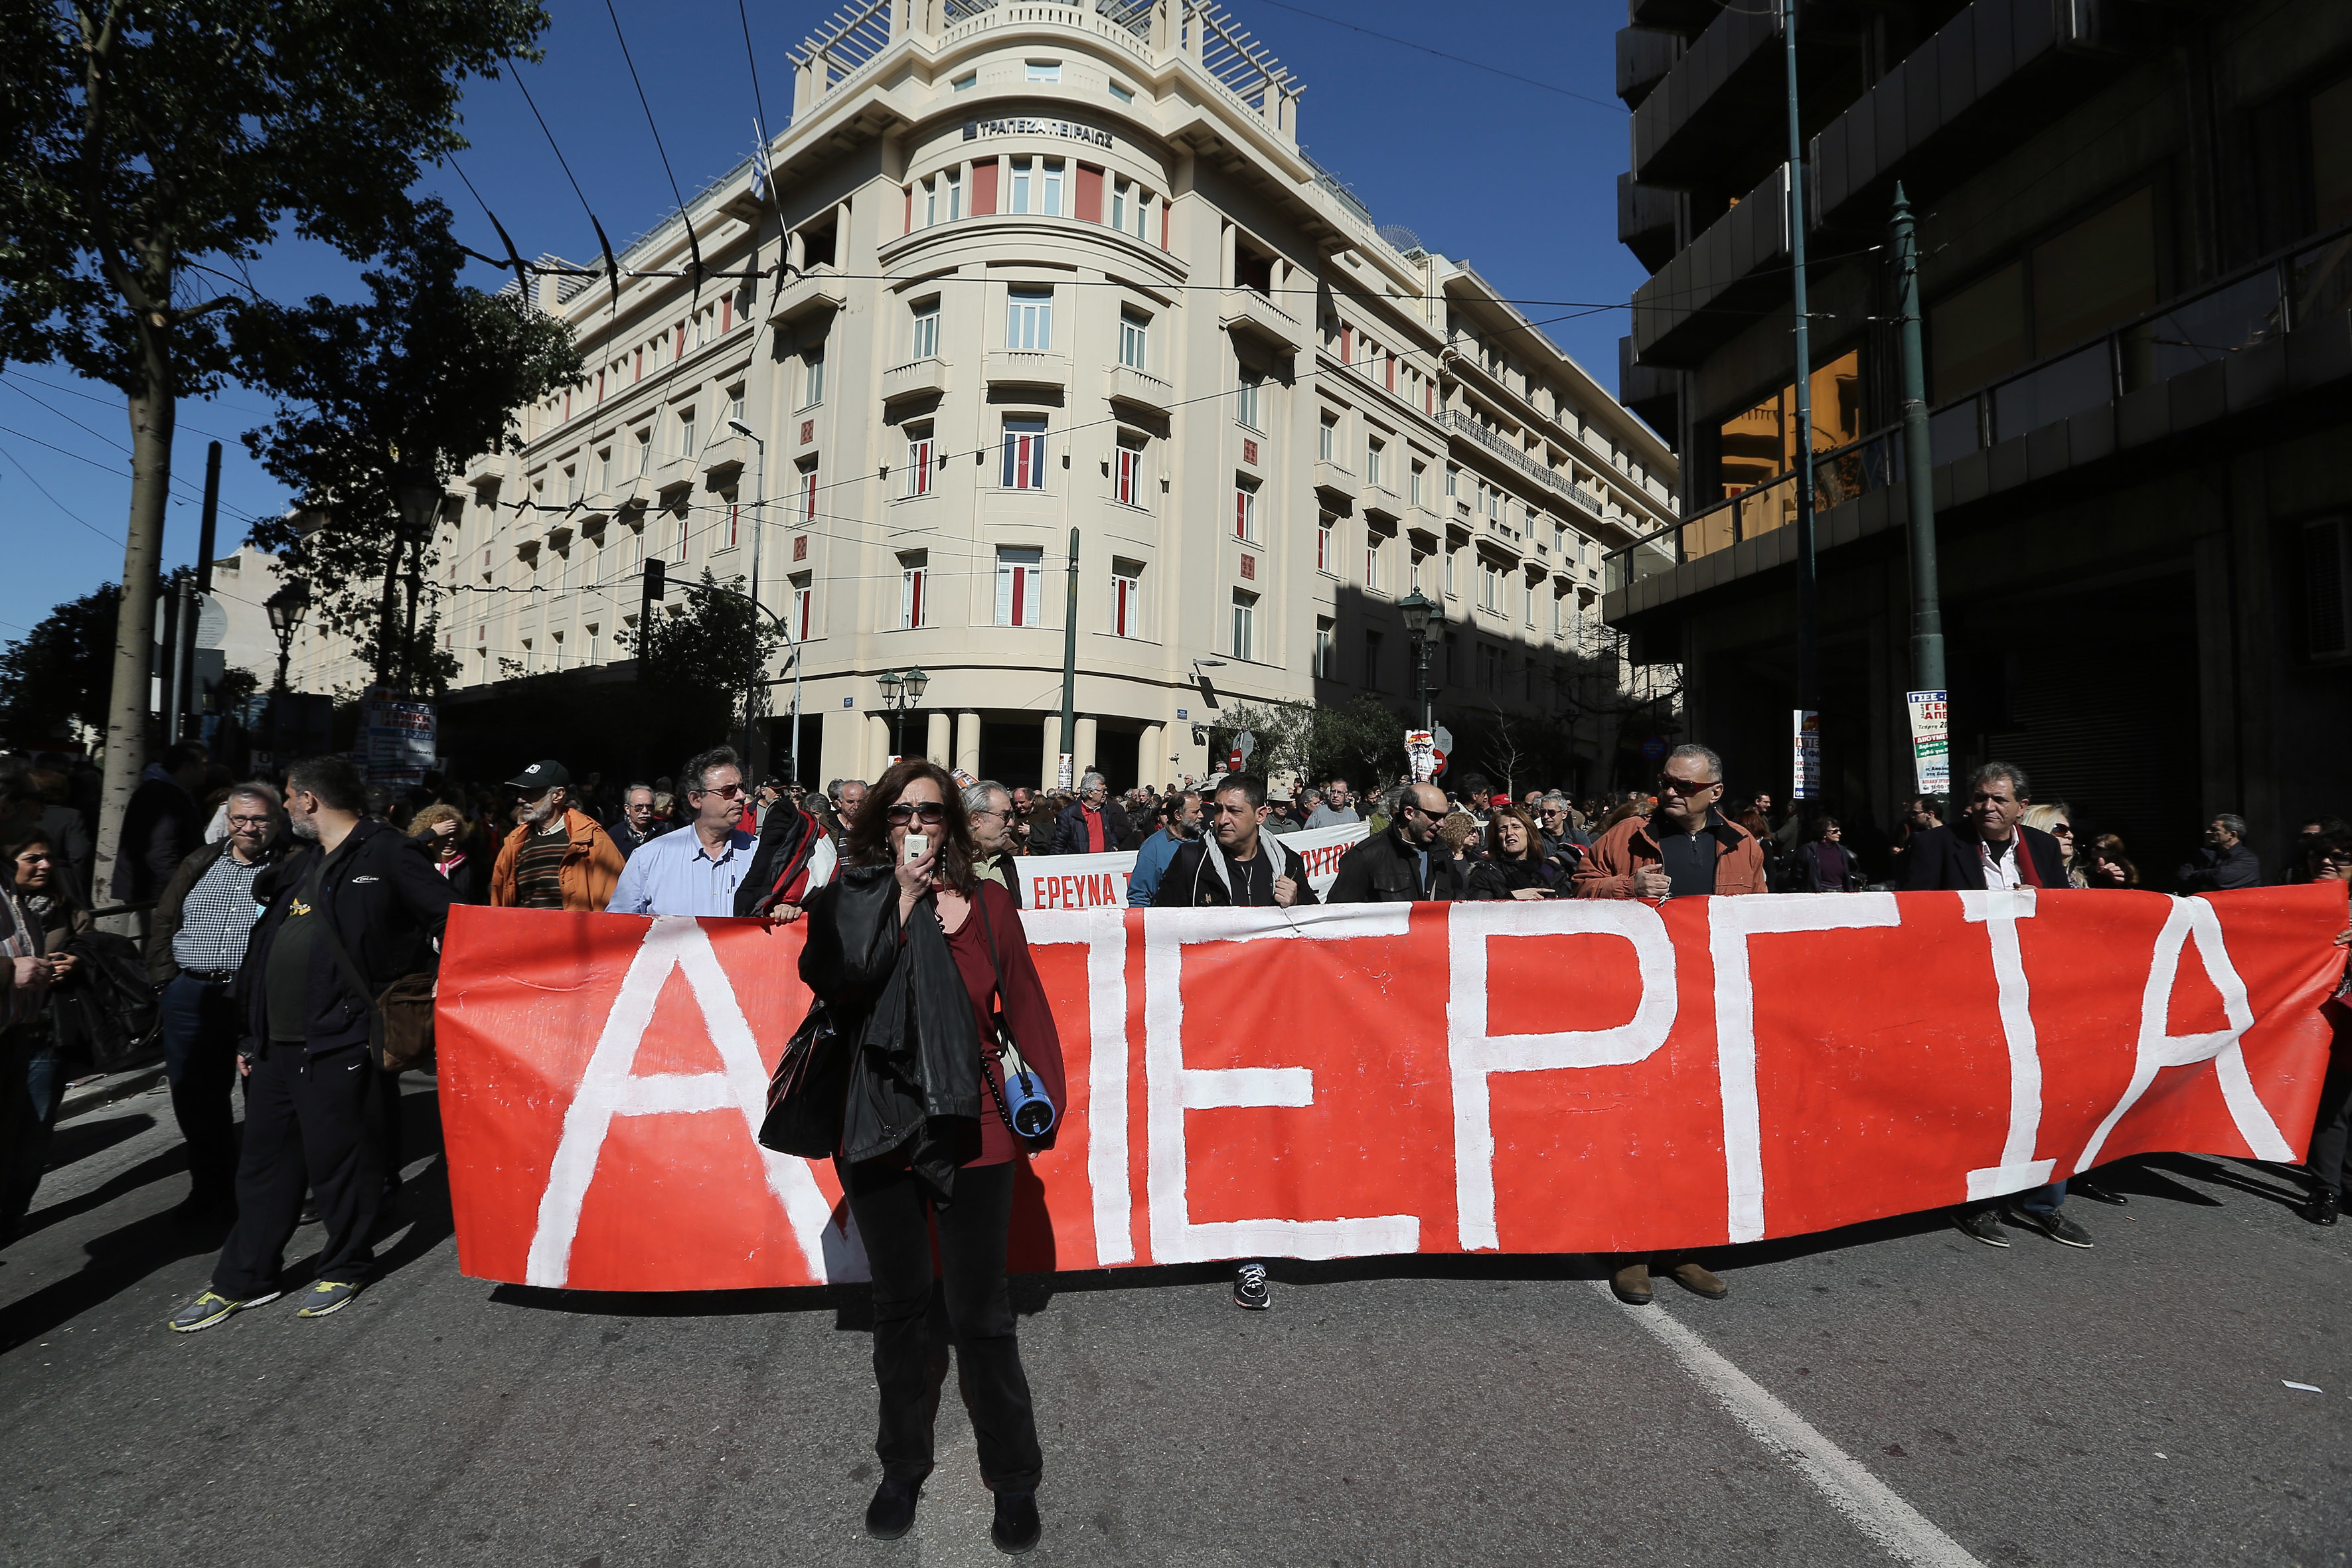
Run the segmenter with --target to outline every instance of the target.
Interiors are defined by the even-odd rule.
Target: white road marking
[[[1753,1437],[1785,1459],[1842,1515],[1896,1560],[1917,1568],[1984,1568],[1983,1564],[1840,1447],[1658,1306],[1622,1308],[1631,1320],[1659,1341]],[[1596,1289],[1610,1296],[1608,1281],[1595,1281]]]

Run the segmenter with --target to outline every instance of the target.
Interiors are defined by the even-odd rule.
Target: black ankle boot
[[[1034,1492],[998,1491],[995,1495],[994,1519],[992,1528],[992,1541],[998,1550],[1008,1554],[1020,1554],[1032,1549],[1039,1540],[1042,1527]]]
[[[2316,1189],[2300,1212],[2306,1220],[2315,1225],[2331,1226],[2338,1223],[2340,1199],[2338,1192],[2335,1188],[2321,1187]]]
[[[870,1502],[866,1516],[866,1530],[870,1536],[882,1540],[898,1540],[908,1532],[916,1515],[921,1479],[886,1475]]]

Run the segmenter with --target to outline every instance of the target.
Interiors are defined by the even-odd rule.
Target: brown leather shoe
[[[1675,1266],[1671,1271],[1673,1279],[1689,1291],[1709,1300],[1720,1300],[1728,1296],[1728,1287],[1720,1278],[1694,1262],[1683,1262]]]
[[[1646,1262],[1636,1262],[1618,1268],[1612,1278],[1612,1288],[1618,1300],[1628,1305],[1651,1305],[1654,1297]]]

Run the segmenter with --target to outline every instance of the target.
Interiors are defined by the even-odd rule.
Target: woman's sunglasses
[[[885,820],[892,826],[906,826],[919,817],[926,825],[944,822],[947,814],[945,805],[940,802],[915,804],[901,803],[892,805],[885,810]]]

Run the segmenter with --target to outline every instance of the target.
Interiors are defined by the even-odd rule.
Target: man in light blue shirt
[[[681,777],[693,818],[687,826],[646,840],[629,856],[607,908],[609,912],[651,915],[733,916],[736,892],[750,867],[756,842],[752,834],[740,827],[745,793],[739,754],[722,745],[690,758]]]
[[[1147,837],[1139,847],[1129,884],[1128,903],[1132,908],[1150,908],[1163,875],[1181,846],[1199,834],[1203,803],[1198,791],[1191,791],[1170,799],[1162,808],[1168,814],[1160,828]]]

